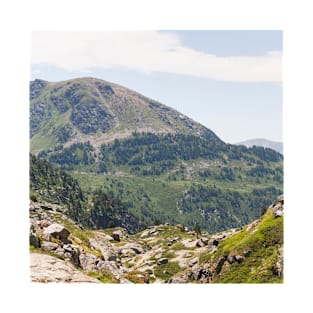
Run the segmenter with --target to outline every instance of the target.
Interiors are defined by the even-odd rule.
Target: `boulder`
[[[190,261],[188,264],[189,267],[192,267],[199,262],[199,258],[197,257],[195,258],[194,258],[191,260]]]
[[[157,261],[157,265],[167,264],[168,262],[168,258],[162,258]]]
[[[119,239],[121,239],[116,241],[119,241],[124,238],[128,238],[129,237],[128,233],[126,229],[121,228],[117,230],[115,230],[112,234],[113,239],[114,237],[115,236],[119,236]],[[114,239],[115,240],[117,239]]]
[[[80,253],[79,257],[79,261],[80,265],[81,266],[83,270],[92,271],[97,271],[97,257],[91,254],[87,253]]]
[[[133,243],[130,243],[126,244],[123,248],[123,249],[127,249],[131,250],[136,254],[141,254],[145,252],[143,248],[139,244]]]
[[[224,256],[220,258],[217,264],[214,272],[216,273],[214,274],[219,274],[221,271],[224,264],[228,257],[229,256]]]
[[[218,246],[219,242],[219,241],[215,239],[215,241],[214,239],[212,243],[214,246]]]
[[[148,235],[152,236],[156,236],[159,232],[157,228],[153,228],[148,231]]]
[[[63,246],[64,252],[64,257],[72,263],[77,266],[81,265],[80,264],[79,255],[79,249],[77,246],[73,246],[70,244],[68,244]]]
[[[149,237],[149,230],[145,230],[140,236],[141,240],[142,239]]]
[[[46,251],[50,251],[48,252],[54,251],[59,247],[58,244],[51,242],[47,241],[43,241],[41,245],[41,248]]]
[[[228,256],[227,261],[230,265],[231,264],[235,262],[235,260],[233,256]]]
[[[208,245],[209,240],[207,239],[209,238],[203,237],[200,239],[204,244],[204,245]]]
[[[245,250],[243,254],[244,254],[244,257],[249,257],[251,255],[252,251],[253,250],[248,249],[250,250]]]
[[[198,281],[203,282],[205,283],[210,282],[212,275],[211,271],[207,268],[203,268],[205,267],[198,265],[200,264],[197,264],[192,267],[191,272],[192,276],[191,274],[192,279]]]
[[[45,219],[43,220],[38,221],[37,225],[38,223],[38,225],[41,229],[46,228],[51,224],[48,220]]]
[[[117,232],[113,232],[112,235],[111,235],[114,241],[120,241],[120,234]]]
[[[243,256],[239,255],[235,255],[234,258],[235,261],[239,263],[242,263],[243,262],[245,258]]]
[[[199,239],[197,240],[196,241],[196,245],[195,243],[196,247],[204,247],[205,245],[205,243],[201,240],[203,239]]]
[[[58,239],[64,242],[67,242],[67,239],[70,233],[64,226],[60,224],[54,223],[47,227],[44,231],[44,236],[45,240],[50,241],[51,239],[51,237]]]
[[[274,217],[276,218],[280,217],[284,215],[284,211],[281,209],[277,209],[279,210],[274,211]]]

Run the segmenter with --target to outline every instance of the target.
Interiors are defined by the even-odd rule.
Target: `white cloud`
[[[243,56],[221,57],[194,50],[183,46],[178,36],[174,34],[154,31],[142,32],[34,32],[32,38],[32,64],[48,64],[60,67],[67,70],[75,70],[84,71],[92,67],[103,68],[124,68],[148,72],[163,72],[196,76],[221,81],[254,82],[282,82],[282,53],[278,51],[270,51],[264,56]]]

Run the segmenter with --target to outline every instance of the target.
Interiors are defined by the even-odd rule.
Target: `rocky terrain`
[[[30,274],[32,282],[103,283],[253,283],[283,282],[283,226],[284,204],[283,196],[280,196],[275,203],[268,208],[261,218],[241,228],[232,229],[215,234],[209,234],[205,231],[188,229],[182,225],[171,226],[167,224],[151,226],[138,233],[131,235],[123,228],[115,228],[99,230],[92,230],[86,229],[76,223],[64,214],[64,210],[62,206],[45,202],[38,202],[30,201],[30,255],[31,261]]]

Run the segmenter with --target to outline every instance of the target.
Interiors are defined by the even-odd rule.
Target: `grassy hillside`
[[[113,193],[120,200],[128,211],[133,213],[144,224],[150,224],[155,221],[168,222],[172,224],[181,223],[193,228],[196,223],[211,232],[221,231],[231,227],[239,227],[259,217],[261,213],[261,208],[272,203],[283,190],[283,156],[270,149],[259,147],[248,148],[224,143],[210,130],[168,107],[121,86],[93,78],[81,78],[67,81],[54,83],[37,80],[30,83],[30,149],[40,158],[48,160],[76,179],[80,187],[86,195],[100,189],[107,194]],[[88,203],[94,201],[89,198]]]

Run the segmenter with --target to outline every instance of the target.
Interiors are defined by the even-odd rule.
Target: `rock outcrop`
[[[73,265],[55,257],[48,255],[36,253],[30,253],[30,276],[32,282],[39,282],[44,283],[51,282],[55,282],[70,283],[68,282],[77,283],[99,283],[99,281],[82,273],[76,269]]]
[[[179,225],[175,226],[166,225],[152,226],[138,234],[130,235],[122,228],[116,228],[98,231],[90,230],[86,231],[62,213],[64,209],[45,203],[31,203],[30,210],[30,231],[29,236],[32,249],[31,256],[31,281],[36,282],[97,282],[101,281],[127,283],[150,283],[155,282],[172,283],[212,283],[219,282],[220,277],[226,278],[227,274],[240,269],[256,257],[252,264],[259,264],[261,273],[271,272],[275,279],[283,279],[283,239],[279,229],[283,214],[276,212],[284,212],[283,197],[279,197],[278,201],[270,207],[264,216],[243,228],[232,229],[212,235],[204,232],[200,239],[195,232],[188,232]],[[272,246],[268,253],[273,253],[269,260],[268,267],[263,268],[256,248],[266,249],[268,245]],[[262,233],[253,238],[254,234],[258,232],[262,223]],[[246,243],[242,244],[246,238],[250,238]],[[273,230],[273,239],[267,237],[272,235]],[[259,237],[263,240],[260,244]]]
[[[64,226],[57,223],[53,223],[55,224],[52,224],[46,228],[45,227],[44,234],[44,238],[48,241],[52,239],[50,238],[55,238],[60,240],[64,242],[67,242],[68,237],[70,233]]]

